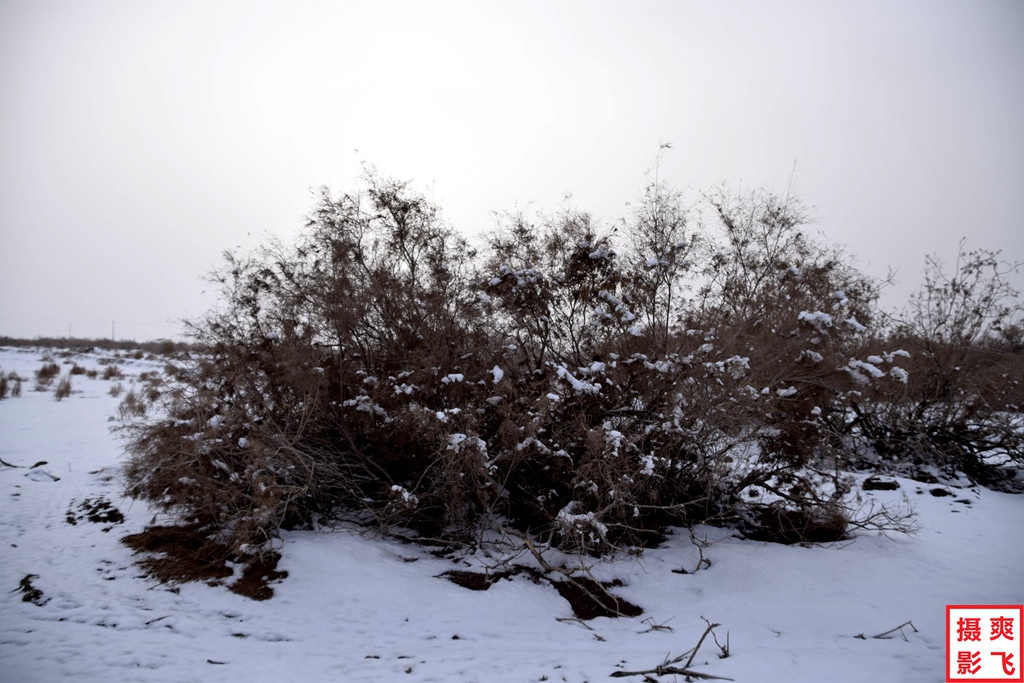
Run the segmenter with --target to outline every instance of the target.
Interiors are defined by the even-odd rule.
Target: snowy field
[[[109,428],[119,423],[117,399],[107,393],[115,381],[75,374],[71,396],[55,401],[53,390],[35,392],[33,375],[49,352],[66,376],[73,363],[102,373],[113,353],[90,353],[62,359],[57,350],[0,348],[0,369],[26,377],[20,397],[0,400],[0,460],[17,467],[0,466],[0,680],[7,682],[321,681],[572,682],[607,680],[613,672],[648,670],[695,647],[709,620],[722,625],[714,631],[728,658],[709,635],[690,666],[698,672],[743,681],[944,681],[945,604],[1024,604],[1024,498],[976,488],[939,487],[899,478],[899,490],[866,492],[864,498],[914,508],[919,529],[914,536],[857,532],[846,542],[812,548],[745,541],[720,528],[696,529],[709,565],[696,572],[701,552],[685,530],[676,530],[665,544],[640,555],[594,560],[593,576],[623,582],[611,592],[643,608],[641,617],[574,621],[571,606],[550,584],[519,574],[474,592],[438,576],[450,570],[485,570],[487,557],[441,558],[417,547],[363,535],[351,528],[286,533],[279,568],[289,572],[269,601],[257,602],[207,584],[162,585],[142,575],[121,539],[154,521],[154,511],[121,495],[122,448]],[[121,360],[126,391],[140,372],[160,371],[162,361]],[[913,623],[883,639],[872,638],[909,621]],[[666,674],[653,680],[684,680]],[[616,680],[643,681],[639,674]]]

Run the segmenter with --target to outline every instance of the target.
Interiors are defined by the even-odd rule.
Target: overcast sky
[[[784,191],[796,166],[795,188],[814,211],[816,229],[849,248],[872,275],[898,268],[899,285],[886,300],[892,304],[918,284],[926,252],[952,260],[961,236],[973,247],[1000,249],[1007,260],[1024,260],[1024,1],[803,2],[757,1],[488,2],[183,0],[2,0],[0,18],[0,335],[110,336],[150,339],[176,335],[180,318],[201,314],[212,302],[200,276],[218,263],[223,249],[256,244],[265,235],[294,236],[312,203],[311,187],[353,188],[363,160],[428,191],[458,230],[470,235],[494,227],[490,212],[527,205],[555,210],[566,192],[610,226],[641,189],[661,142],[672,142],[660,174],[695,199],[717,182]]]

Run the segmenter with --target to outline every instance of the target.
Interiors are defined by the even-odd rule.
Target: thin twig
[[[670,674],[703,679],[733,681],[734,679],[718,676],[696,671],[689,668],[706,637],[716,627],[721,624],[713,624],[701,617],[708,625],[697,644],[692,650],[685,652],[674,659],[670,660],[666,657],[665,661],[652,669],[641,671],[619,671],[611,673],[610,677],[624,677],[636,675],[642,675],[647,680],[651,680],[649,674],[660,676]],[[681,667],[672,666],[683,660],[689,654],[687,662]]]
[[[890,630],[872,637],[874,639],[883,639],[884,637],[899,630],[905,641],[909,642],[902,630],[904,627],[909,625],[914,631],[915,633],[919,631],[915,628],[911,621],[910,620]]]
[[[609,675],[612,677],[624,677],[636,675],[645,675],[652,674],[659,676],[670,674],[682,675],[701,679],[734,681],[734,679],[714,675],[683,668],[679,668],[671,666],[659,666],[654,669],[643,671],[628,672],[626,671],[616,671]]]
[[[649,629],[639,632],[641,634],[648,633],[657,630],[661,630],[673,632],[673,628],[667,625],[668,621],[671,621],[674,617],[661,624],[657,624],[652,617],[642,620],[642,623],[649,623]]]
[[[708,625],[705,631],[702,635],[696,646],[692,651],[689,658],[683,668],[688,668],[692,663],[697,653],[704,641],[707,635],[716,627],[721,624],[712,624],[706,620],[705,620]]]
[[[573,622],[578,623],[583,626],[588,630],[593,631],[593,629],[583,620],[579,618],[573,617],[556,617],[556,621],[563,622]]]

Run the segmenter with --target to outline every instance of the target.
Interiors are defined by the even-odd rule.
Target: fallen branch
[[[623,677],[635,675],[645,675],[652,674],[659,676],[673,674],[702,679],[717,680],[734,681],[734,679],[704,673],[682,668],[678,668],[671,666],[659,666],[654,669],[643,671],[632,672],[618,671],[609,675],[612,677]]]
[[[733,681],[733,679],[695,671],[689,668],[708,634],[713,633],[713,629],[721,625],[713,624],[704,619],[708,625],[695,647],[671,660],[666,659],[666,661],[652,669],[641,671],[616,671],[609,675],[613,677],[623,677],[641,675],[649,679],[649,675],[660,676],[670,674],[686,676],[688,681],[692,678]],[[674,666],[682,661],[689,656],[685,664],[681,667]]]

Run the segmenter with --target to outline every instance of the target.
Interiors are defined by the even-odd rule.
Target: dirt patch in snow
[[[287,578],[287,572],[276,569],[281,555],[273,553],[242,559],[232,556],[228,548],[205,535],[204,529],[196,525],[182,526],[152,526],[139,533],[125,537],[122,542],[142,557],[136,561],[148,575],[162,582],[173,583],[200,581],[213,585],[221,585],[236,574],[230,563],[242,564],[242,576],[228,586],[231,591],[255,600],[267,600],[274,596],[274,590],[269,584]]]
[[[621,584],[620,582],[600,583],[589,578],[581,577],[575,577],[569,580],[551,582],[556,589],[570,604],[576,617],[583,620],[587,620],[599,617],[634,617],[639,616],[644,612],[641,608],[611,593],[607,589]]]
[[[609,592],[609,588],[623,585],[620,581],[601,583],[586,577],[575,577],[558,580],[551,579],[536,570],[525,567],[518,567],[511,570],[487,573],[458,570],[451,570],[439,575],[458,585],[471,590],[486,590],[499,580],[505,579],[517,574],[527,574],[534,583],[548,582],[569,602],[577,619],[588,620],[600,617],[635,617],[644,613],[641,608]]]
[[[45,598],[43,592],[32,584],[32,580],[38,578],[38,575],[28,574],[20,581],[18,590],[23,594],[22,600],[25,602],[30,602],[39,606],[44,606],[50,599]]]
[[[85,499],[76,509],[70,507],[65,518],[68,524],[75,525],[81,521],[86,521],[101,524],[109,524],[102,531],[108,531],[115,525],[124,522],[124,515],[106,499],[102,497]]]

